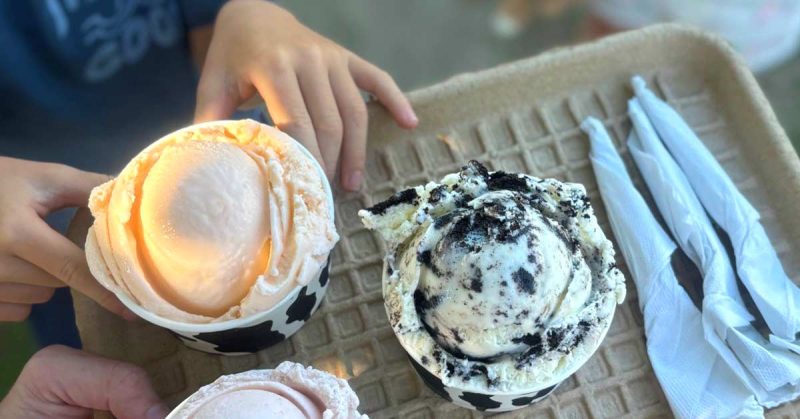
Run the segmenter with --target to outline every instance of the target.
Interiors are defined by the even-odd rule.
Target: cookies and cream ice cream
[[[229,418],[233,419],[264,418],[299,419],[366,418],[357,412],[359,400],[346,381],[324,372],[292,362],[282,362],[275,370],[254,370],[221,377],[212,383],[201,388],[175,409],[167,418],[174,419],[194,419]]]
[[[448,175],[441,181],[405,190],[359,213],[366,227],[378,231],[389,244],[385,260],[384,295],[390,323],[408,354],[443,381],[444,385],[479,391],[517,391],[559,381],[583,364],[598,346],[610,324],[616,304],[625,298],[624,278],[615,265],[612,245],[599,228],[583,186],[499,171],[491,172],[474,160],[457,173]]]
[[[148,311],[168,319],[192,323],[206,323],[247,316],[271,308],[291,291],[317,277],[337,239],[326,182],[313,161],[290,137],[276,129],[250,120],[201,124],[178,131],[149,146],[133,159],[116,178],[94,189],[88,202],[95,221],[87,236],[86,253],[91,271],[103,285],[115,292],[124,294]]]

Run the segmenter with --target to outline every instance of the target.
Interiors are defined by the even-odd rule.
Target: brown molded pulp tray
[[[494,169],[517,171],[585,184],[606,235],[612,236],[589,161],[587,139],[577,127],[589,115],[602,119],[632,169],[623,141],[630,130],[625,101],[633,95],[628,81],[633,74],[642,74],[653,90],[679,110],[763,216],[764,224],[791,278],[800,279],[800,223],[796,222],[800,206],[800,162],[758,86],[740,58],[724,42],[691,29],[668,25],[618,35],[587,45],[556,50],[538,57],[459,77],[410,94],[421,121],[420,127],[411,133],[396,128],[382,109],[371,105],[367,183],[362,193],[336,195],[337,226],[342,237],[333,254],[331,283],[324,302],[312,319],[291,339],[257,354],[238,357],[220,357],[190,350],[165,330],[145,323],[129,324],[111,315],[78,294],[74,300],[79,328],[85,350],[142,365],[150,374],[158,393],[173,406],[203,385],[224,374],[256,368],[270,368],[285,360],[298,361],[349,379],[361,401],[361,411],[377,418],[481,417],[480,413],[454,407],[429,391],[414,372],[387,322],[381,294],[381,262],[384,246],[379,237],[363,228],[356,212],[409,185],[417,185],[455,171],[469,159],[479,159]],[[542,403],[497,417],[644,417],[671,416],[669,407],[649,364],[636,292],[627,270],[628,299],[618,308],[609,335],[591,359]],[[800,401],[768,412],[769,417],[799,418]],[[73,226],[73,237],[82,239],[86,230],[86,220]]]

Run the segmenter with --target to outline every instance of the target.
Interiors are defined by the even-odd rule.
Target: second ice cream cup
[[[92,193],[103,220],[97,217],[87,239],[86,253],[92,273],[132,311],[149,322],[169,330],[189,347],[206,352],[227,355],[251,353],[283,341],[298,331],[320,305],[327,289],[330,250],[338,237],[333,226],[334,206],[331,189],[323,169],[306,148],[277,129],[250,121],[215,121],[190,126],[167,135],[146,149],[130,163],[119,177],[133,186],[115,185]],[[227,296],[231,281],[242,289],[230,291],[247,294],[221,315],[187,310],[199,298],[204,303],[219,305]],[[157,181],[165,185],[150,188],[170,195],[152,195],[159,199],[144,213],[146,186],[159,160],[170,158],[175,165],[162,170]],[[241,164],[237,158],[257,168],[249,169],[251,178],[261,177],[268,192],[261,192],[262,183],[242,181],[243,175],[221,171],[234,163]],[[260,233],[230,231],[243,229],[233,217],[259,217]],[[192,264],[204,264],[192,251],[205,252],[223,261],[222,265],[210,264],[211,270],[197,270]],[[175,271],[208,273],[221,272],[223,285],[215,284],[211,275],[191,275],[192,281],[175,280]],[[309,230],[323,228],[326,245],[320,245]],[[193,292],[175,297],[160,291],[167,287],[168,293],[183,287]],[[253,275],[257,276],[248,289],[234,282]],[[247,262],[247,249],[253,249],[262,262]],[[147,274],[161,275],[166,269],[173,277],[158,276],[160,282],[152,283]],[[144,230],[143,214],[157,221],[148,223],[149,231]],[[178,147],[178,157],[168,156],[168,147]],[[212,139],[193,146],[193,138],[203,139],[206,134]],[[208,166],[186,168],[193,159]],[[174,220],[177,226],[162,226],[161,219]],[[205,212],[195,216],[192,205],[200,205]],[[300,194],[312,187],[317,188],[310,198]],[[187,181],[170,179],[188,171]],[[211,234],[210,239],[194,237],[198,232]],[[129,223],[128,231],[111,223]],[[139,247],[148,240],[155,249]],[[266,211],[267,215],[250,216],[254,211]],[[228,142],[243,151],[229,151]],[[112,210],[127,204],[128,212]],[[295,257],[289,263],[276,258]],[[268,195],[267,205],[258,201]],[[243,271],[240,275],[230,274],[231,270]],[[123,198],[109,198],[113,192]],[[172,242],[184,246],[172,249]],[[119,256],[115,251],[134,254]],[[282,189],[275,191],[277,181]],[[241,207],[250,211],[236,212]],[[221,175],[233,178],[220,180]],[[188,254],[190,260],[180,258]]]
[[[625,297],[624,278],[615,265],[613,246],[600,229],[582,185],[500,171],[491,172],[477,161],[470,161],[457,173],[447,175],[439,182],[432,182],[402,191],[359,212],[366,227],[378,231],[387,243],[382,282],[385,306],[390,325],[418,374],[435,393],[460,407],[499,413],[520,408],[542,400],[586,362],[598,348],[610,326],[616,305]]]

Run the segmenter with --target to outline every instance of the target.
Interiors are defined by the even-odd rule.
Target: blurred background
[[[583,42],[614,31],[662,20],[680,20],[711,28],[727,36],[757,71],[758,79],[796,149],[800,143],[800,106],[796,105],[800,92],[800,57],[795,53],[800,23],[800,2],[789,0],[738,2],[745,5],[719,8],[719,1],[701,0],[663,2],[655,0],[610,0],[594,3],[566,0],[405,0],[343,0],[318,2],[283,0],[278,2],[293,12],[306,25],[339,43],[391,73],[403,90],[411,90],[439,82],[459,73],[489,68],[502,63],[531,56],[553,47]],[[24,363],[37,348],[37,344],[27,324],[0,323],[0,397],[5,395]]]

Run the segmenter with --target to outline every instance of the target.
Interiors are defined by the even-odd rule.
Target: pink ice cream
[[[115,179],[92,190],[89,205],[96,220],[87,237],[86,252],[91,271],[106,288],[128,297],[150,312],[172,320],[194,323],[205,323],[243,317],[271,308],[292,290],[317,277],[338,238],[333,224],[332,209],[325,182],[313,160],[290,137],[276,129],[250,120],[203,124],[175,132],[154,143],[135,157]]]
[[[224,417],[232,418],[235,411],[235,417],[241,419],[256,419],[268,417],[287,419],[321,419],[324,408],[319,406],[312,398],[288,386],[278,383],[267,382],[256,386],[239,389],[217,395],[201,406],[190,416],[194,419],[216,419]]]
[[[293,419],[366,418],[357,412],[359,399],[345,381],[325,372],[290,362],[283,362],[275,370],[255,370],[221,377],[214,382],[201,388],[188,398],[169,415],[167,419],[207,419],[224,417],[234,419],[269,418]]]

